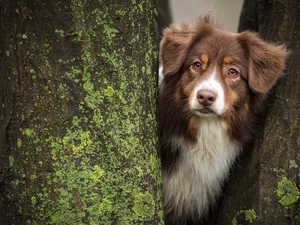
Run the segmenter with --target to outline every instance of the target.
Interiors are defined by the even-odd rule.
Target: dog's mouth
[[[210,114],[215,113],[213,111],[208,108],[202,108],[204,109],[200,109],[199,112],[203,114]]]
[[[205,114],[206,115],[211,114],[215,114],[215,112],[209,108],[208,107],[205,107],[197,109],[197,113],[198,112],[201,114]]]

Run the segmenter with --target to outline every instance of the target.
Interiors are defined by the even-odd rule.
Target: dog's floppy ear
[[[240,42],[245,50],[248,58],[248,80],[249,86],[253,91],[257,93],[266,94],[275,84],[279,78],[282,74],[285,67],[285,61],[288,55],[286,48],[282,45],[276,45],[269,43],[267,43],[259,38],[256,34],[248,31],[245,31],[239,35]]]
[[[160,57],[162,61],[163,68],[163,72],[164,76],[172,75],[178,72],[185,60],[187,56],[189,48],[193,41],[195,35],[188,26],[178,29],[173,27],[165,29],[163,38],[160,44]]]

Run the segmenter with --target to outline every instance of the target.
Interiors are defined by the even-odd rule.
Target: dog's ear
[[[256,34],[248,31],[239,34],[239,40],[243,47],[246,52],[248,59],[248,80],[249,86],[253,91],[257,93],[266,94],[275,84],[279,78],[282,74],[285,67],[285,61],[289,53],[283,45],[276,45],[269,43],[267,43],[259,38]]]
[[[179,29],[173,27],[165,29],[163,38],[160,44],[160,57],[162,62],[163,68],[163,75],[165,76],[172,75],[178,72],[181,67],[186,59],[189,49],[193,41],[195,35],[190,29],[190,27],[186,26]]]

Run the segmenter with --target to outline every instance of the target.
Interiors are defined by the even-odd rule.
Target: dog
[[[163,169],[163,195],[165,218],[166,224],[182,224],[205,221],[211,208],[216,204],[221,194],[223,185],[236,158],[240,153],[244,145],[249,142],[254,132],[258,116],[262,110],[265,97],[275,84],[282,74],[285,67],[285,62],[288,52],[284,45],[277,45],[265,42],[255,33],[248,31],[237,34],[224,31],[217,26],[209,17],[205,16],[190,24],[183,24],[180,28],[170,27],[165,29],[160,45],[160,55],[162,66],[163,78],[159,87],[159,113],[162,171]]]

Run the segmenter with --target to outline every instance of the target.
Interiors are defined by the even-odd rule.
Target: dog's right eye
[[[236,70],[232,68],[230,70],[229,68],[228,74],[229,76],[234,77],[238,76],[238,74],[237,70]]]
[[[199,71],[200,70],[202,66],[201,62],[197,61],[198,62],[194,62],[192,66],[194,70]]]

